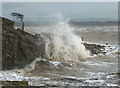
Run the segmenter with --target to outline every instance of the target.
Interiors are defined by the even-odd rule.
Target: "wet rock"
[[[38,36],[30,34],[18,28],[19,29],[15,29],[14,26],[13,28],[14,22],[10,20],[5,18],[1,18],[2,20],[2,68],[3,70],[7,70],[15,68],[22,68],[26,65],[29,64],[35,59],[40,56],[43,57],[44,57],[45,49],[45,45],[41,36],[38,37]]]
[[[97,54],[95,55],[102,54],[106,54],[106,52],[104,52],[105,48],[105,46],[98,45],[94,44],[83,43],[86,49],[90,51],[91,55]]]
[[[2,81],[2,85],[5,86],[28,86],[28,81]]]
[[[42,87],[36,86],[2,86],[2,88],[40,88]],[[47,88],[43,86],[42,88]]]
[[[13,25],[14,25],[14,22],[10,20],[5,18],[0,18],[1,19],[2,19],[2,68],[3,70],[7,70],[17,68],[22,68],[27,65],[29,64],[38,57],[41,57],[47,59],[47,56],[45,54],[45,42],[41,36],[44,36],[50,39],[51,39],[50,34],[41,34],[43,35],[39,34],[33,35],[24,31],[22,31],[22,30],[18,28],[19,29],[15,29]],[[98,45],[94,44],[91,44],[83,43],[86,49],[88,49],[91,53],[92,55],[97,54],[95,55],[102,54],[106,54],[106,52],[104,52],[105,48],[105,46]],[[50,44],[51,46],[50,50],[53,51],[53,48],[52,43]],[[64,60],[61,57],[59,58],[62,60]],[[44,64],[42,61],[40,64]],[[52,53],[50,54],[51,56],[52,58]],[[62,65],[66,65],[68,64],[64,64]],[[68,67],[70,67],[69,65]],[[54,60],[54,57],[53,58]]]

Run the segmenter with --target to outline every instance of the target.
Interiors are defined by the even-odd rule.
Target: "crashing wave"
[[[45,53],[48,59],[53,60],[61,60],[72,61],[70,60],[74,61],[78,61],[86,59],[89,55],[89,52],[82,43],[83,43],[80,37],[76,35],[72,32],[73,29],[69,26],[68,21],[69,21],[68,19],[64,19],[62,15],[60,13],[57,18],[59,20],[55,23],[57,24],[53,26],[52,29],[40,30],[40,33],[43,38],[45,41],[46,47],[45,49],[46,53]]]

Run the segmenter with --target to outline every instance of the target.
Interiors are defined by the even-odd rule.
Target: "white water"
[[[57,17],[57,21],[56,24],[53,25],[52,29],[46,29],[37,31],[37,33],[40,33],[45,41],[46,45],[46,55],[48,59],[55,60],[63,60],[70,61],[68,60],[77,61],[86,59],[89,55],[89,51],[85,49],[84,44],[83,46],[82,41],[80,37],[76,35],[72,32],[73,29],[69,26],[68,21],[69,21],[68,19],[64,19],[62,15],[59,14]]]
[[[73,33],[72,30],[75,30],[69,26],[68,21],[69,21],[68,19],[64,19],[61,15],[58,15],[58,20],[54,26],[50,28],[47,28],[43,30],[40,28],[36,30],[35,28],[34,33],[42,34],[42,36],[44,39],[46,43],[46,54],[49,59],[56,60],[70,60],[77,61],[86,59],[89,55],[89,52],[87,51],[82,43],[81,38]],[[36,63],[44,59],[42,58],[37,58],[26,68],[18,71],[14,70],[8,71],[1,71],[0,74],[0,80],[11,80],[9,81],[24,80],[29,81],[29,85],[43,86],[42,85],[44,84],[41,84],[41,80],[44,82],[52,84],[59,84],[59,82],[64,85],[68,83],[67,82],[69,83],[69,81],[64,82],[62,81],[54,81],[50,80],[49,76],[45,77],[34,75],[36,76],[29,76],[29,70],[34,70],[35,68]],[[106,81],[107,80],[100,79],[96,80],[96,79],[91,80],[90,78],[92,78],[97,77],[95,78],[99,78],[103,75],[101,74],[105,74],[104,70],[102,72],[104,73],[99,73],[100,70],[101,72],[101,69],[108,69],[108,67],[115,67],[113,66],[118,64],[112,62],[115,60],[115,57],[113,57],[114,60],[109,62],[99,61],[86,61],[82,63],[85,65],[80,65],[80,67],[74,69],[78,69],[78,72],[82,72],[83,71],[84,73],[81,74],[89,73],[87,75],[89,78],[84,78],[87,80],[83,81],[89,84],[87,85],[93,84],[91,85],[100,84],[100,85],[105,84],[105,83],[110,86],[114,86],[116,84],[112,83],[106,83]],[[77,76],[67,75],[59,75],[56,70],[56,74],[50,73],[45,70],[45,71],[47,74],[51,74],[51,76],[55,75],[55,76],[73,79],[82,79],[85,77],[80,74],[76,72],[73,74],[79,74],[81,78],[75,77]],[[61,68],[57,65],[61,64],[61,62],[53,61],[48,61],[57,68]],[[111,52],[108,46],[105,49],[105,52]],[[73,84],[77,85],[77,83],[73,83],[75,82],[71,83],[70,82],[71,86]],[[102,60],[106,59],[103,57],[103,58],[101,56],[100,60],[102,59]],[[71,66],[71,72],[74,71]],[[95,71],[94,69],[98,69],[99,71]],[[26,75],[26,72],[28,76],[24,75],[24,72]],[[107,78],[110,78],[108,74]],[[78,87],[80,84],[81,83],[78,83]],[[79,69],[83,69],[84,70],[79,70]],[[42,73],[40,70],[39,73]],[[43,74],[45,74],[44,72],[43,70]],[[112,69],[113,68],[109,69],[112,70]],[[68,68],[70,67],[65,67]],[[109,57],[108,59],[110,59]],[[63,69],[62,67],[61,69]],[[37,70],[39,70],[38,68]],[[70,73],[69,71],[68,73]],[[89,40],[89,37],[88,38]],[[114,47],[113,48],[114,50]],[[85,72],[84,71],[85,69]],[[44,80],[46,81],[43,81]]]

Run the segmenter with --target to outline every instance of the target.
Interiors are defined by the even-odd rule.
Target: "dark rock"
[[[22,68],[27,65],[29,64],[38,57],[47,58],[45,55],[45,42],[41,36],[41,34],[39,34],[33,35],[22,30],[18,28],[19,29],[15,29],[13,25],[14,25],[14,22],[10,20],[5,18],[0,18],[1,19],[2,19],[2,68],[3,70],[7,70],[17,68]],[[105,50],[105,46],[97,45],[95,44],[91,44],[83,43],[86,49],[88,49],[91,53],[92,55],[96,54],[96,55],[101,53],[104,54],[106,53],[102,52]],[[42,36],[44,36],[50,39],[52,35],[48,34],[42,34]],[[52,52],[52,47],[51,50]]]
[[[97,54],[95,55],[101,54],[105,54],[107,52],[104,52],[105,48],[105,46],[98,45],[94,44],[91,44],[83,43],[86,49],[90,51],[91,55]]]
[[[28,81],[2,81],[2,85],[5,86],[28,86]]]
[[[43,87],[39,86],[2,86],[2,88],[47,88],[49,87],[41,86]]]
[[[7,70],[15,68],[22,68],[26,65],[29,64],[35,59],[40,56],[43,57],[45,52],[44,49],[45,51],[45,45],[41,36],[38,37],[38,36],[30,34],[18,28],[19,29],[15,29],[14,26],[13,28],[14,22],[10,20],[5,18],[1,18],[2,20],[2,68],[3,70]]]

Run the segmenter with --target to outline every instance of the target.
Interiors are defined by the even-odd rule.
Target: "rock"
[[[90,51],[91,55],[97,54],[95,55],[101,54],[105,54],[104,49],[105,51],[105,46],[98,45],[94,44],[91,44],[83,43],[86,49]]]
[[[2,85],[5,86],[28,86],[28,81],[2,81]]]
[[[40,88],[42,87],[38,86],[3,86],[0,88]],[[42,88],[46,88],[46,87],[43,86]]]
[[[10,20],[5,18],[0,18],[1,19],[2,19],[2,70],[8,70],[16,68],[22,68],[27,65],[29,64],[38,57],[47,58],[45,59],[49,58],[45,55],[45,42],[41,36],[41,35],[41,34],[39,34],[33,35],[22,30],[18,28],[19,29],[15,29],[13,25],[14,25],[14,22]],[[91,44],[83,43],[86,49],[88,49],[91,53],[92,55],[96,54],[96,55],[101,53],[104,54],[106,53],[102,52],[105,50],[105,46],[98,45],[94,44]],[[51,39],[50,34],[42,34],[42,37],[43,36],[44,36]],[[1,59],[0,61],[1,63]],[[52,48],[51,49],[52,51]]]
[[[2,19],[2,70],[7,70],[17,68],[22,68],[26,65],[29,64],[38,57],[40,57],[38,56],[44,57],[45,51],[45,45],[41,36],[38,37],[38,36],[30,34],[18,28],[19,29],[15,29],[14,26],[13,28],[14,22],[10,20],[5,18],[0,18],[1,19]]]

